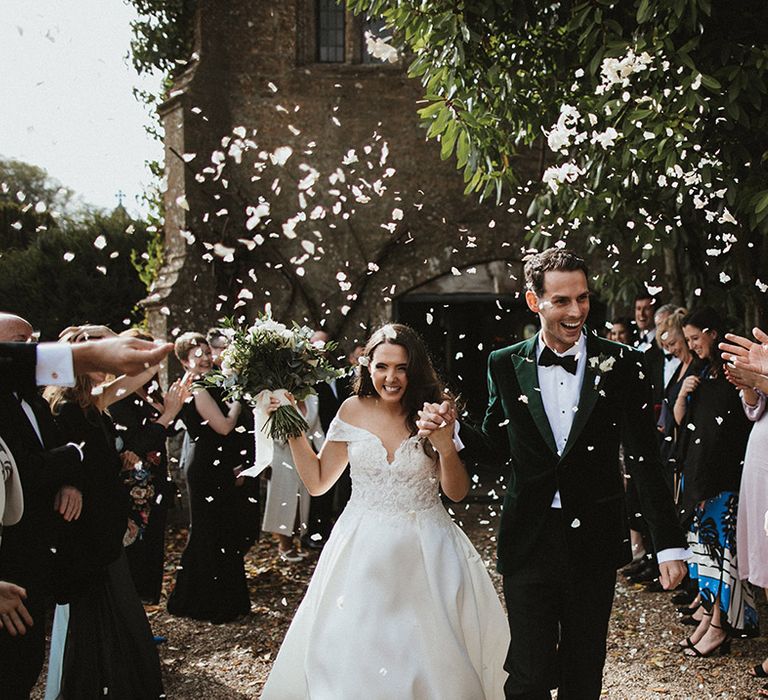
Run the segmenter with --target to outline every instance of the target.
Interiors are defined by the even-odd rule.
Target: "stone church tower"
[[[152,331],[170,339],[185,330],[203,330],[225,315],[251,316],[269,302],[276,319],[324,327],[346,347],[354,340],[365,338],[369,328],[390,320],[405,321],[422,331],[439,365],[453,380],[476,393],[478,406],[484,402],[484,360],[490,350],[522,336],[524,326],[533,321],[521,299],[522,204],[480,203],[476,195],[464,196],[464,181],[452,158],[442,162],[439,143],[427,139],[417,114],[422,85],[407,77],[407,59],[383,64],[366,51],[364,32],[377,30],[377,23],[353,16],[333,0],[293,0],[281,2],[199,0],[195,52],[189,68],[178,78],[160,111],[165,129],[166,195],[165,264],[147,304]],[[536,158],[531,159],[530,170],[535,176]]]

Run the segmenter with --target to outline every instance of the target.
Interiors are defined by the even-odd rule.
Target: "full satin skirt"
[[[263,700],[410,700],[494,700],[502,698],[506,674],[502,667],[509,641],[508,624],[483,560],[463,532],[453,523],[440,502],[427,510],[391,513],[373,511],[353,496],[324,549],[305,596],[293,620],[263,692]]]

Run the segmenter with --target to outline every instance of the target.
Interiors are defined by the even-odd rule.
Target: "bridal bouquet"
[[[272,319],[269,314],[263,314],[249,327],[227,320],[223,324],[231,342],[222,354],[221,369],[210,372],[204,378],[205,384],[222,387],[226,399],[243,400],[253,407],[255,417],[256,465],[239,474],[254,477],[270,464],[272,457],[272,440],[284,440],[301,435],[309,426],[292,404],[286,394],[291,393],[297,401],[305,399],[314,392],[314,385],[342,375],[328,361],[326,353],[334,349],[335,343],[311,342],[312,329],[294,323],[292,329]],[[268,415],[267,408],[274,396],[281,404],[277,410]]]

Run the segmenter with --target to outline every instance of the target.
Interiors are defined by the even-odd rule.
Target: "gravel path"
[[[249,553],[246,563],[253,606],[251,614],[241,621],[219,626],[171,617],[165,611],[164,604],[146,609],[155,634],[167,636],[168,642],[160,647],[167,697],[175,699],[234,700],[242,698],[257,698],[292,615],[299,603],[314,566],[314,557],[300,564],[283,564],[276,558],[276,547],[264,540]],[[609,638],[603,697],[617,700],[755,698],[762,684],[746,675],[747,669],[768,653],[768,646],[762,638],[734,642],[731,656],[709,659],[689,659],[676,650],[677,641],[684,638],[692,629],[679,624],[668,593],[647,593],[641,586],[627,585],[619,575]],[[496,520],[493,505],[461,506],[460,522],[492,570]],[[169,536],[166,584],[171,582],[186,535],[183,530]],[[495,584],[500,592],[500,578],[492,571]],[[43,698],[40,685],[32,697]],[[762,605],[761,614],[768,614],[768,610]]]

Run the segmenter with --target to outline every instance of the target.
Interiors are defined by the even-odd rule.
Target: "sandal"
[[[754,666],[748,673],[750,676],[758,678],[768,678],[768,671],[766,671],[764,667],[763,662]]]
[[[702,652],[693,644],[689,644],[688,647],[683,649],[683,653],[687,656],[701,658],[708,658],[717,655],[721,656],[728,655],[731,649],[731,638],[726,635],[720,643],[707,652]],[[724,629],[721,627],[710,623],[710,627],[714,627],[716,629]],[[690,642],[690,637],[686,641]]]
[[[303,561],[303,557],[298,554],[294,548],[287,550],[279,550],[279,556],[282,561],[292,563]]]

